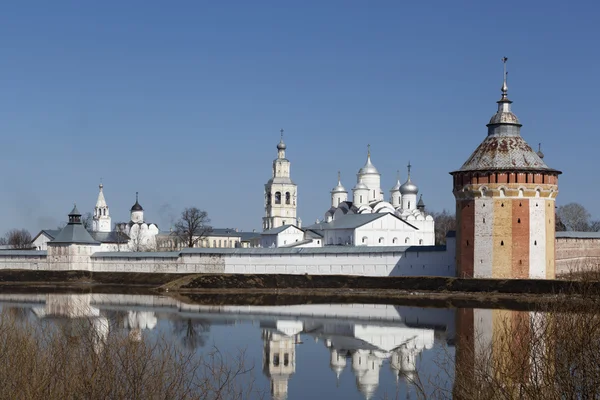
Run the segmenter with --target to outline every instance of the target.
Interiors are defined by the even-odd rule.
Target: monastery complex
[[[462,166],[451,172],[456,203],[457,230],[449,233],[446,245],[436,247],[434,219],[426,211],[424,202],[413,179],[409,162],[406,181],[401,183],[398,176],[387,197],[381,185],[381,175],[373,163],[369,146],[365,163],[358,171],[351,195],[343,184],[339,172],[337,183],[331,190],[331,201],[322,218],[305,227],[297,214],[298,188],[292,179],[291,162],[287,159],[283,131],[272,166],[272,175],[264,187],[264,214],[261,232],[239,232],[233,229],[214,229],[198,240],[195,248],[182,248],[180,241],[172,232],[161,232],[157,225],[144,219],[144,212],[136,193],[136,200],[130,211],[130,221],[112,225],[109,210],[101,183],[90,232],[84,228],[76,206],[70,213],[68,225],[60,231],[43,230],[34,240],[35,251],[0,251],[0,268],[57,269],[78,269],[99,271],[269,273],[300,274],[339,274],[389,276],[449,276],[491,278],[531,278],[554,279],[557,271],[556,243],[560,243],[573,261],[573,243],[586,238],[555,235],[555,200],[558,193],[558,177],[561,172],[548,166],[541,151],[534,151],[521,135],[521,123],[512,111],[508,93],[505,57],[505,71],[498,108],[487,124],[487,135]]]

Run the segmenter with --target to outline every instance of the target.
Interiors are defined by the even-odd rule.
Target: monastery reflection
[[[196,348],[204,345],[203,335],[214,325],[227,325],[244,321],[258,322],[262,340],[262,366],[264,375],[269,379],[271,396],[275,400],[282,400],[288,398],[288,385],[296,372],[298,344],[311,338],[318,343],[322,343],[329,353],[329,366],[338,382],[344,373],[353,374],[357,390],[367,399],[373,398],[380,384],[380,376],[387,363],[396,378],[396,382],[409,388],[418,373],[419,359],[423,352],[432,348],[435,342],[441,340],[444,345],[454,346],[455,311],[451,309],[430,309],[384,305],[352,304],[295,305],[289,306],[212,306],[181,303],[174,299],[156,297],[82,294],[62,295],[0,295],[0,304],[4,307],[29,307],[37,318],[52,318],[60,323],[75,326],[78,321],[87,323],[94,335],[96,348],[100,351],[110,332],[124,331],[132,341],[140,341],[146,332],[156,330],[160,320],[166,321],[181,344],[189,348]]]

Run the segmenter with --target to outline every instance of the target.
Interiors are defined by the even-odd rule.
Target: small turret
[[[341,175],[339,171],[338,172],[338,181],[337,186],[334,187],[331,192],[332,200],[332,207],[336,207],[342,202],[343,202],[347,201],[348,193],[348,192],[341,183]]]

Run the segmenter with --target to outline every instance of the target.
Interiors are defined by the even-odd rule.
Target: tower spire
[[[412,166],[410,162],[410,160],[407,166],[408,174],[408,178],[410,181],[410,175]]]
[[[508,89],[507,84],[507,73],[508,75],[507,68],[507,62],[508,58],[507,57],[503,57],[502,59],[503,63],[503,84],[501,89],[502,93],[502,97],[501,100],[508,100],[507,93]]]
[[[338,173],[338,185],[341,185],[341,174],[339,170]]]
[[[371,147],[370,144],[367,145],[368,151],[368,158],[369,160],[371,155],[370,148]]]

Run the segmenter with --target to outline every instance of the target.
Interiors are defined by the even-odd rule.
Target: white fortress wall
[[[89,270],[97,272],[181,273],[224,273],[342,275],[375,276],[455,276],[454,255],[454,246],[437,246],[401,247],[348,247],[285,249],[187,249],[180,252],[97,252],[90,255],[66,245],[59,254],[47,256],[45,251],[4,251],[0,253],[0,269],[67,270]]]

